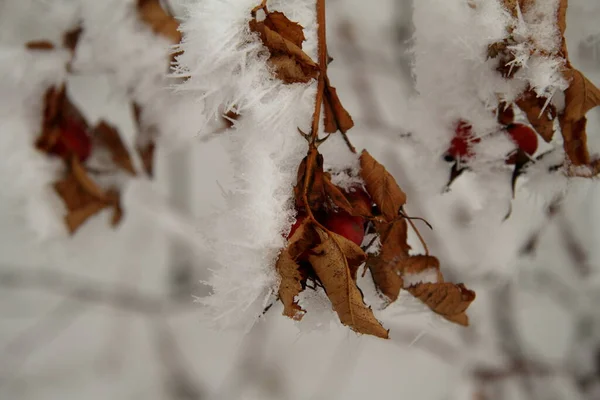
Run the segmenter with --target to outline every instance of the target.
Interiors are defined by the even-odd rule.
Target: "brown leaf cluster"
[[[145,23],[157,34],[166,38],[175,44],[180,42],[182,37],[181,33],[178,29],[179,25],[178,21],[165,10],[162,7],[159,0],[137,0],[137,10],[141,20]]]
[[[122,214],[119,199],[119,193],[114,190],[105,190],[97,184],[84,164],[95,148],[104,148],[110,153],[114,164],[130,173],[135,174],[131,160],[117,130],[104,121],[100,121],[95,127],[91,128],[83,115],[67,95],[66,85],[58,87],[50,87],[45,94],[41,132],[35,144],[36,148],[50,156],[57,156],[63,159],[65,166],[64,176],[54,184],[55,191],[62,199],[67,209],[65,221],[70,233],[74,233],[85,221],[105,208],[113,208],[112,226],[116,225],[121,220]],[[73,130],[74,125],[77,129]]]
[[[342,105],[335,88],[331,85],[326,73],[327,65],[320,66],[311,59],[302,49],[302,44],[305,40],[304,29],[301,25],[288,19],[283,13],[276,11],[270,13],[264,4],[253,10],[254,18],[249,21],[250,31],[258,33],[262,42],[268,49],[270,53],[269,63],[273,66],[276,77],[286,83],[306,83],[322,74],[325,86],[323,96],[325,133],[333,133],[339,131],[344,134],[355,125],[352,118],[346,109]],[[260,8],[265,12],[265,19],[261,21],[256,20],[256,13]]]
[[[407,220],[401,216],[401,210],[407,201],[406,196],[390,173],[366,151],[363,151],[360,158],[361,164],[361,176],[369,193],[381,214],[381,219],[375,221],[374,225],[380,239],[381,247],[378,254],[369,256],[366,265],[371,272],[375,284],[379,291],[391,302],[397,299],[401,290],[405,285],[404,281],[407,276],[419,273],[429,269],[436,270],[437,282],[427,283],[419,283],[406,289],[412,294],[424,302],[435,312],[449,320],[464,325],[468,325],[468,319],[464,312],[468,306],[475,298],[474,292],[466,290],[462,284],[443,283],[443,278],[437,258],[427,255],[409,255],[410,247],[407,242],[407,233],[408,227]],[[450,296],[454,293],[450,287],[463,288],[470,296],[458,299]],[[427,291],[426,295],[422,295],[425,287]]]
[[[395,301],[404,285],[404,278],[432,268],[438,277],[435,282],[418,283],[405,289],[451,322],[467,325],[468,321],[465,311],[476,295],[463,286],[443,282],[437,258],[426,255],[410,256],[407,241],[407,222],[401,211],[406,201],[406,196],[389,172],[365,150],[360,156],[361,170],[360,175],[374,207],[369,207],[332,183],[329,174],[323,170],[323,156],[319,153],[316,145],[310,143],[308,152],[298,168],[297,181],[294,191],[297,209],[307,216],[288,240],[288,244],[279,257],[276,267],[281,278],[279,297],[284,306],[283,314],[299,321],[306,312],[297,304],[297,296],[306,289],[308,280],[313,280],[322,286],[341,322],[357,332],[387,338],[388,332],[375,317],[370,307],[364,303],[362,293],[357,285],[357,273],[360,266],[366,262],[377,288],[390,302]],[[370,220],[381,242],[380,253],[367,256],[364,250],[346,238],[327,229],[322,223],[324,217],[335,209]]]
[[[568,57],[568,52],[565,37],[566,24],[567,0],[559,0],[558,8],[555,23],[561,37],[561,47],[555,54],[542,54],[544,55],[563,59],[565,64],[563,70],[563,75],[571,85],[564,91],[565,99],[565,108],[560,114],[547,98],[537,95],[530,87],[514,102],[526,115],[530,123],[546,142],[550,142],[554,135],[555,121],[557,117],[563,139],[566,156],[569,164],[575,167],[584,166],[590,168],[591,174],[582,174],[581,176],[592,176],[600,173],[599,164],[600,160],[592,160],[587,146],[586,117],[587,112],[600,104],[600,90],[579,71],[572,66]],[[511,54],[505,49],[513,39],[509,36],[504,42],[491,45],[488,49],[488,56],[492,58],[499,57],[499,69],[504,76],[509,79],[513,76],[507,73],[506,61],[510,61]],[[516,19],[517,4],[524,14],[537,0],[503,0],[505,6]],[[542,53],[535,49],[535,43],[530,41],[534,53]]]
[[[302,50],[302,44],[305,39],[302,26],[297,23],[290,20],[281,12],[268,12],[265,7],[265,18],[262,22],[254,18],[249,22],[250,31],[258,33],[261,40],[268,49],[270,53],[269,63],[273,66],[275,74],[279,79],[286,83],[305,83],[318,76],[319,69],[318,65]]]

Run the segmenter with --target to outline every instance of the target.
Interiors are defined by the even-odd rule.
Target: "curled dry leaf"
[[[524,92],[516,101],[517,106],[525,113],[530,123],[541,137],[547,142],[551,142],[554,132],[554,120],[556,117],[556,110],[554,106],[548,103],[546,106],[548,99],[544,97],[538,97],[534,90],[531,89]]]
[[[101,201],[109,201],[105,194],[103,190],[90,178],[87,172],[76,157],[73,157],[71,164],[71,172],[73,176],[78,183],[81,188],[87,193],[93,197]]]
[[[339,130],[343,133],[345,133],[354,126],[354,123],[351,116],[348,112],[342,105],[335,88],[330,85],[329,79],[325,76],[325,85],[323,101],[324,101],[324,131],[328,133],[333,133]]]
[[[570,69],[564,73],[565,77],[570,80],[570,86],[565,92],[565,107],[563,112],[559,116],[559,120],[564,141],[564,145],[565,151],[570,161],[575,165],[589,165],[591,161],[587,145],[587,140],[586,127],[587,121],[585,114],[591,109],[600,105],[600,90],[580,72],[574,69]]]
[[[117,129],[102,119],[94,128],[94,138],[98,141],[99,145],[107,149],[111,154],[112,159],[115,164],[132,175],[136,175],[136,172],[133,166],[132,161]]]
[[[296,207],[299,209],[306,207],[312,210],[319,210],[325,202],[326,198],[323,165],[323,157],[315,147],[311,146],[305,158],[301,162],[297,174],[297,182],[294,188]],[[305,204],[305,196],[309,204]]]
[[[264,45],[268,48],[271,55],[269,62],[274,68],[276,76],[285,83],[305,83],[318,76],[319,69],[318,65],[302,50],[302,43],[304,39],[303,29],[301,25],[291,21],[283,14],[278,12],[272,13],[267,12],[265,20],[260,22],[255,19],[251,19],[249,23],[249,27],[252,32],[258,33],[260,38]]]
[[[388,338],[388,332],[375,317],[371,309],[365,305],[362,294],[357,287],[352,275],[352,269],[358,267],[357,260],[364,259],[364,253],[361,257],[362,250],[339,235],[326,232],[320,226],[315,228],[322,242],[309,253],[308,260],[323,285],[335,311],[343,324],[348,326],[358,333],[369,334],[383,338]]]
[[[439,260],[435,257],[427,255],[415,255],[407,258],[400,263],[399,268],[407,286],[413,286],[410,282],[411,279],[430,279],[432,283],[440,283],[445,281],[440,270],[440,265]]]
[[[354,214],[354,209],[352,205],[341,189],[332,183],[329,174],[325,173],[323,180],[325,193],[328,195],[330,200],[339,208],[345,211],[350,214]]]
[[[281,278],[279,289],[279,296],[284,306],[283,314],[296,320],[300,320],[306,312],[297,304],[296,297],[303,289],[303,281],[306,279],[300,271],[299,259],[311,248],[318,239],[313,222],[306,218],[290,238],[286,247],[280,255],[276,264],[276,268]]]
[[[181,40],[181,32],[178,31],[179,25],[176,19],[164,10],[161,5],[159,0],[137,0],[137,8],[138,14],[143,22],[147,24],[155,33],[161,35],[169,40],[173,43],[179,43]]]
[[[403,280],[401,276],[401,270],[398,265],[408,258],[410,247],[407,243],[407,222],[403,219],[398,219],[389,223],[375,223],[375,229],[379,235],[381,244],[380,251],[377,255],[369,255],[366,266],[370,270],[374,282],[379,292],[392,302],[396,300],[403,285]]]
[[[391,174],[386,170],[384,166],[377,161],[364,149],[360,157],[360,163],[361,169],[360,174],[364,182],[368,192],[382,214],[384,219],[389,222],[397,218],[399,209],[406,203],[406,195],[400,188]]]
[[[266,26],[273,31],[278,33],[285,39],[291,42],[301,48],[305,38],[303,31],[303,27],[299,24],[288,19],[283,13],[275,11],[276,12],[267,12],[264,21],[265,26]]]
[[[443,283],[422,283],[412,286],[407,289],[412,295],[419,299],[435,312],[452,322],[454,322],[464,326],[468,326],[468,317],[465,312],[468,307],[475,298],[475,292],[468,289],[462,284]]]

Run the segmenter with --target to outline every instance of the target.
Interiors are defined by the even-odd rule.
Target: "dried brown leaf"
[[[123,142],[117,129],[102,119],[94,128],[94,137],[98,140],[99,144],[107,149],[111,154],[113,162],[118,166],[132,175],[137,175],[128,151]]]
[[[99,212],[108,206],[108,204],[96,200],[89,203],[78,209],[69,212],[65,218],[65,221],[68,228],[70,234],[74,233],[78,230],[81,225],[91,217]]]
[[[332,183],[328,174],[324,174],[323,180],[325,193],[329,196],[330,200],[339,208],[345,211],[350,214],[353,214],[354,210],[352,205],[342,191],[342,190]]]
[[[381,244],[380,251],[377,255],[369,255],[366,264],[370,271],[374,282],[378,290],[392,302],[396,300],[403,285],[403,280],[401,276],[401,270],[398,265],[408,258],[410,247],[407,243],[407,223],[405,219],[398,219],[390,223],[375,223],[376,232],[378,232]]]
[[[299,210],[304,207],[308,207],[312,210],[319,210],[323,205],[327,198],[324,185],[323,157],[315,147],[310,147],[307,155],[302,161],[299,166],[297,174],[297,182],[294,188],[296,206]],[[304,195],[307,198],[308,204],[304,203]]]
[[[271,55],[270,62],[274,67],[276,74],[283,82],[288,83],[301,82],[305,83],[314,78],[318,75],[319,69],[318,65],[303,51],[301,47],[271,28],[264,22],[259,22],[253,19],[249,23],[250,30],[259,34],[262,42],[269,50]],[[289,36],[294,29],[293,29],[284,32]]]
[[[325,85],[323,101],[324,101],[324,120],[325,132],[329,133],[333,133],[338,130],[345,133],[355,125],[352,118],[346,109],[342,105],[335,88],[331,86],[328,78],[326,76],[325,81]]]
[[[530,123],[541,137],[547,142],[551,142],[554,132],[554,120],[556,116],[556,112],[555,108],[552,104],[548,104],[544,109],[547,99],[544,97],[538,97],[534,90],[531,89],[524,92],[516,101],[517,106],[525,113]]]
[[[575,69],[572,69],[565,72],[565,77],[570,80],[570,86],[565,92],[565,109],[563,114],[565,119],[574,121],[578,120],[586,114],[591,109],[599,105],[600,105],[600,90],[588,79],[579,71]]]
[[[468,325],[468,318],[464,312],[475,298],[475,292],[468,289],[462,284],[444,283],[421,283],[407,288],[412,295],[419,299],[434,311],[450,321],[466,326]]]
[[[362,295],[355,282],[344,250],[348,249],[342,243],[347,240],[337,235],[333,235],[317,227],[317,231],[322,242],[309,253],[308,259],[324,287],[334,309],[337,313],[342,324],[346,325],[358,333],[369,334],[383,338],[388,338],[388,332],[375,317],[371,309],[364,304]]]
[[[305,69],[293,56],[286,54],[276,54],[278,55],[273,55],[269,58],[269,62],[274,68],[275,76],[282,81],[286,83],[306,83],[317,75],[309,71],[308,75]]]
[[[281,35],[284,39],[288,40],[297,46],[302,48],[302,44],[305,39],[302,26],[296,22],[289,20],[283,13],[275,11],[277,12],[270,12],[265,16],[264,24],[273,31]]]
[[[372,199],[378,207],[386,221],[390,222],[398,216],[398,211],[406,202],[406,195],[400,188],[391,174],[364,149],[360,157],[360,161],[361,169],[360,174]]]
[[[77,157],[72,157],[71,162],[71,172],[73,176],[83,190],[96,199],[101,201],[108,202],[108,199],[105,193],[89,176],[87,172],[83,166],[80,162]]]
[[[571,69],[564,72],[565,77],[570,80],[570,86],[565,92],[565,107],[563,113],[559,116],[559,120],[564,141],[564,145],[565,151],[570,161],[575,165],[588,165],[591,161],[587,145],[587,140],[586,127],[587,121],[585,114],[591,109],[600,105],[600,90],[579,71],[574,69]]]
[[[444,282],[443,276],[440,270],[440,265],[439,261],[436,257],[427,255],[415,255],[407,258],[402,261],[399,266],[403,277],[418,274],[424,272],[428,270],[436,270],[436,282],[439,283]]]
[[[313,222],[307,218],[303,222],[289,239],[287,246],[280,254],[276,264],[276,268],[281,278],[278,295],[284,306],[283,314],[293,319],[300,320],[303,316],[305,312],[296,302],[296,296],[303,290],[302,283],[304,278],[299,269],[299,258],[309,249],[313,246],[318,237],[314,228]]]
[[[137,6],[138,14],[143,22],[145,22],[155,33],[163,36],[173,43],[179,43],[182,39],[181,32],[178,31],[179,24],[176,19],[167,13],[162,7],[159,0],[137,0]]]
[[[54,188],[58,195],[62,198],[67,210],[71,211],[79,209],[92,202],[94,202],[98,199],[83,189],[73,174],[68,174],[66,177],[54,183]]]

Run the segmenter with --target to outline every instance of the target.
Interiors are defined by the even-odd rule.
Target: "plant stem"
[[[321,110],[321,106],[323,101],[327,63],[326,28],[325,7],[325,0],[316,0],[317,22],[318,57],[320,72],[318,77],[317,90],[311,130],[311,138],[310,142],[314,144],[318,137],[318,132]]]

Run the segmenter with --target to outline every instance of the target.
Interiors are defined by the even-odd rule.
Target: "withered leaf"
[[[325,76],[325,85],[323,101],[324,101],[324,130],[328,133],[333,133],[338,130],[345,133],[355,125],[352,118],[346,109],[342,105],[335,88],[330,85],[329,79]]]
[[[323,177],[324,188],[325,192],[336,206],[350,214],[353,214],[354,210],[352,205],[346,197],[340,188],[333,184],[330,179],[329,174],[325,173]]]
[[[179,43],[182,39],[181,32],[178,31],[179,24],[176,19],[167,13],[162,7],[159,0],[137,0],[137,6],[138,14],[143,22],[145,22],[155,33],[163,36],[173,43]]]
[[[326,199],[323,165],[323,157],[315,147],[310,147],[306,157],[301,161],[297,174],[297,182],[294,189],[296,204],[296,208],[308,207],[313,210],[317,210],[321,208]],[[305,205],[304,196],[307,197],[308,204]]]
[[[68,213],[65,219],[66,224],[70,233],[72,234],[76,232],[81,225],[91,217],[99,212],[108,206],[108,204],[97,200],[91,202],[86,204],[80,208],[74,210]]]
[[[267,13],[264,22],[265,26],[281,35],[285,39],[291,42],[297,46],[302,48],[302,44],[305,39],[302,26],[296,22],[289,20],[283,13],[275,11]]]
[[[86,220],[103,209],[111,206],[115,206],[115,215],[113,215],[113,225],[120,217],[121,212],[118,202],[118,196],[111,192],[106,195],[98,192],[102,190],[94,183],[90,179],[85,172],[80,170],[81,166],[78,164],[78,160],[74,158],[74,168],[72,168],[66,177],[54,184],[54,188],[57,193],[62,199],[68,211],[65,220],[69,233],[73,234]]]
[[[79,209],[92,202],[96,202],[98,199],[82,188],[78,180],[74,176],[73,174],[69,174],[64,178],[54,183],[54,189],[63,200],[67,210],[72,211]]]
[[[279,289],[279,297],[285,307],[282,314],[299,321],[303,316],[305,312],[296,302],[296,297],[302,290],[302,282],[304,278],[300,272],[298,262],[301,255],[314,245],[318,238],[312,221],[307,218],[303,222],[289,239],[287,246],[280,254],[276,264],[276,268],[281,278]]]
[[[584,116],[591,109],[599,105],[600,105],[600,90],[579,71],[574,69],[565,72],[565,77],[571,81],[569,87],[565,92],[565,104],[564,117],[568,120],[577,120]]]
[[[361,168],[360,175],[365,183],[368,192],[381,212],[386,221],[393,221],[398,215],[398,211],[406,202],[406,195],[400,188],[391,174],[386,170],[384,166],[377,161],[364,149],[360,157],[360,164]]]
[[[26,43],[25,46],[27,49],[34,50],[53,50],[55,47],[53,43],[49,41],[45,40],[38,40],[36,41],[31,41]]]
[[[76,48],[79,41],[80,37],[83,32],[83,28],[80,26],[78,26],[66,32],[63,36],[63,46],[73,52]]]
[[[339,235],[334,236],[317,227],[317,231],[322,242],[309,253],[308,260],[322,283],[335,311],[338,315],[342,324],[346,325],[358,333],[369,334],[383,338],[388,338],[388,332],[375,317],[371,309],[364,304],[362,295],[355,282],[348,262],[349,256],[343,252],[348,249],[341,243],[347,240]]]
[[[372,211],[371,202],[365,202],[364,199],[359,196],[355,196],[349,195],[347,197],[351,207],[351,211],[350,214],[354,216],[361,216],[367,218],[371,218],[373,215]]]
[[[571,80],[569,88],[565,92],[565,107],[563,113],[559,116],[559,120],[564,141],[564,145],[565,151],[571,162],[575,165],[588,165],[590,162],[590,156],[587,147],[587,139],[586,128],[587,120],[585,115],[590,109],[600,105],[600,90],[592,83],[580,72],[574,69],[570,69],[564,73],[565,77]]]
[[[319,71],[318,65],[302,50],[301,46],[286,38],[280,33],[272,29],[263,21],[259,22],[253,19],[249,23],[250,30],[259,34],[262,42],[268,48],[271,55],[270,61],[274,68],[277,76],[285,83],[293,83],[298,82],[305,83],[316,77]],[[284,30],[286,35],[291,35],[290,30]],[[271,26],[275,27],[272,22]]]
[[[435,257],[427,255],[415,255],[407,258],[402,261],[399,266],[403,277],[407,279],[412,275],[414,275],[431,270],[435,273],[435,282],[438,283],[444,282],[443,276],[440,270],[440,265],[439,260]],[[404,284],[410,285],[408,282]]]
[[[551,142],[554,132],[554,120],[556,116],[556,112],[555,108],[552,104],[548,104],[544,109],[547,99],[544,97],[538,97],[534,90],[531,89],[524,92],[516,101],[517,106],[525,113],[530,123],[541,137],[547,142]]]
[[[77,157],[72,157],[71,164],[71,172],[73,176],[78,183],[81,188],[87,193],[97,199],[103,201],[109,201],[105,194],[103,190],[91,179],[88,174],[84,167],[82,166]]]
[[[587,117],[582,117],[578,120],[567,120],[562,113],[559,117],[561,131],[564,141],[563,145],[567,156],[572,164],[576,166],[589,164],[591,160],[587,146],[587,133],[586,133]]]
[[[396,300],[403,285],[403,280],[401,276],[401,270],[397,265],[409,257],[409,253],[410,247],[407,243],[407,223],[405,219],[398,219],[389,223],[375,223],[375,228],[379,235],[381,244],[380,251],[377,255],[369,255],[366,265],[370,270],[375,285],[380,293],[387,297],[391,303]]]
[[[94,137],[98,140],[99,144],[107,149],[111,154],[112,159],[115,164],[132,175],[136,175],[136,172],[133,166],[129,153],[124,144],[117,129],[102,119],[94,128]]]
[[[412,295],[419,299],[434,311],[450,321],[464,326],[468,326],[468,317],[465,312],[468,307],[475,298],[475,292],[468,289],[462,284],[444,283],[422,283],[412,286],[407,289]]]

